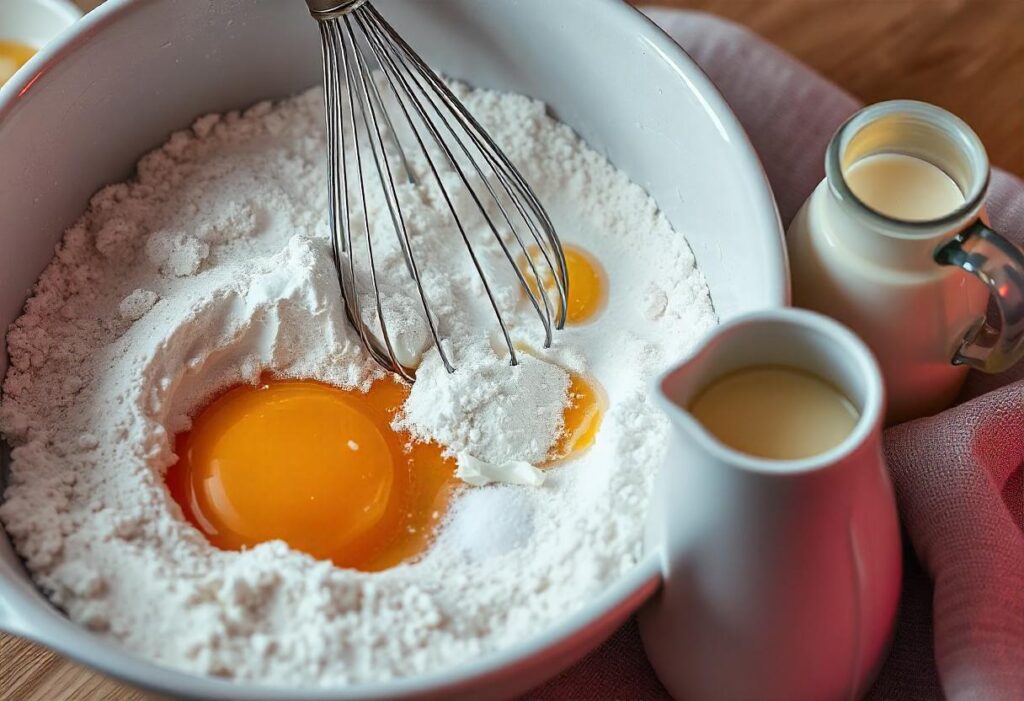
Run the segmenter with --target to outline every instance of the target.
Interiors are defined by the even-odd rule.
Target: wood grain
[[[1024,176],[1024,3],[1020,0],[650,0],[649,4],[705,10],[744,24],[811,66],[867,103],[897,98],[918,99],[937,104],[961,116],[980,134],[994,164]]]
[[[1024,3],[1020,0],[663,0],[651,3],[711,11],[752,28],[868,103],[900,97],[928,100],[964,117],[982,135],[994,163],[1024,176]],[[0,701],[142,701],[146,696],[81,668],[40,647],[0,634]],[[78,2],[86,10],[99,4],[96,0]]]
[[[0,701],[146,701],[147,696],[73,663],[41,647],[0,633]]]

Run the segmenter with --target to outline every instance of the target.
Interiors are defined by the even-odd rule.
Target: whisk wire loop
[[[369,147],[380,182],[391,184],[384,187],[385,200],[395,232],[404,230],[404,222],[402,218],[390,167],[385,154],[385,148],[375,105],[368,85],[368,71],[361,53],[356,50],[354,64],[350,62],[347,77],[350,94],[357,90],[360,114],[366,134],[371,136]],[[397,372],[408,380],[414,379],[397,360],[388,329],[381,296],[372,236],[368,234],[370,225],[365,189],[366,183],[364,178],[360,178],[360,193],[368,231],[365,239],[371,282],[374,292],[374,303],[389,363],[393,363]],[[354,46],[356,40],[349,22],[346,17],[345,28],[349,44]],[[355,259],[352,255],[349,262]]]
[[[544,327],[544,347],[552,345],[553,329],[563,328],[567,314],[568,282],[564,252],[548,214],[522,175],[457,97],[367,0],[306,0],[319,24],[323,54],[327,122],[330,228],[333,256],[347,316],[374,362],[412,382],[416,370],[401,362],[389,329],[373,234],[384,226],[393,230],[409,277],[413,281],[432,340],[448,372],[455,371],[424,287],[415,252],[415,239],[401,207],[400,185],[423,185],[408,156],[408,147],[418,147],[427,182],[434,185],[466,250],[496,320],[512,365],[518,364],[516,346],[479,253],[460,207],[469,203],[489,231]],[[382,223],[372,220],[367,188],[380,186],[387,211]],[[365,318],[361,298],[372,292],[373,322]],[[363,254],[353,244],[357,234],[366,238]],[[469,196],[458,201],[451,190],[457,187]],[[454,177],[458,185],[446,184],[445,176]],[[367,264],[357,269],[357,256]],[[438,156],[444,160],[444,170],[435,160]],[[392,118],[401,115],[401,126]]]
[[[481,201],[467,179],[458,161],[450,152],[444,141],[434,128],[429,128],[436,144],[445,152],[452,167],[459,175],[475,203],[480,209],[486,224],[509,262],[522,287],[545,327],[545,347],[550,346],[552,339],[552,309],[545,289],[542,283],[543,279],[537,270],[532,257],[526,254],[527,250],[501,199],[488,178],[457,131],[445,119],[437,105],[432,100],[429,104],[438,120],[447,127],[448,133],[464,155],[483,184],[524,255],[523,259],[530,269],[536,283],[536,288],[531,288],[517,262]],[[398,69],[393,58],[381,41],[378,27],[367,28],[367,35],[385,61],[382,66],[389,82],[396,73],[404,93],[414,100],[418,111],[423,105],[409,89],[409,85]],[[467,132],[481,153],[485,153],[479,141],[472,132]],[[521,209],[522,216],[532,230],[533,224]],[[431,124],[421,110],[421,116],[427,124]],[[534,289],[538,290],[538,294],[534,295]],[[495,170],[500,180],[500,174]]]
[[[492,233],[504,245],[494,225],[461,166],[435,125],[430,119],[423,104],[401,72],[388,75],[386,66],[395,67],[386,55],[376,54],[378,59],[385,58],[380,65],[387,75],[389,80],[393,77],[397,78],[399,90],[394,82],[391,83],[403,111],[410,125],[412,121],[402,99],[402,95],[409,99],[422,123],[457,175],[475,203]],[[477,254],[474,249],[468,234],[429,150],[416,130],[412,132],[424,154],[429,168],[470,256],[472,262],[482,284],[486,296],[495,315],[510,354],[511,365],[518,364],[516,350],[507,326]]]
[[[555,229],[546,211],[530,186],[496,143],[441,79],[435,74],[423,60],[387,22],[371,4],[366,4],[366,14],[373,19],[378,30],[385,33],[391,41],[416,68],[418,73],[445,102],[454,115],[460,122],[496,175],[506,188],[534,236],[548,266],[552,270],[563,306],[560,310],[558,328],[563,328],[567,310],[567,272],[564,254]],[[547,243],[553,249],[555,261],[558,267],[556,271],[531,217],[523,210],[521,201],[510,191],[512,190],[525,200],[532,213],[541,223]]]

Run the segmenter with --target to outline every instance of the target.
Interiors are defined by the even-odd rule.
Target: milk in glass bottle
[[[826,152],[826,176],[793,221],[788,234],[794,304],[827,314],[852,328],[865,340],[880,362],[888,394],[887,422],[892,423],[938,412],[953,402],[970,368],[999,373],[1017,361],[1024,351],[1024,253],[989,227],[983,208],[991,171],[980,139],[962,120],[935,106],[913,101],[893,101],[866,107],[846,122],[835,135]]]

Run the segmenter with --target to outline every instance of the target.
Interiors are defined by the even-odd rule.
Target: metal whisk
[[[365,221],[365,257],[373,299],[376,331],[365,321],[357,281],[353,215],[361,211],[368,219],[366,191],[376,181],[384,190],[389,222],[405,259],[407,271],[415,285],[433,341],[448,372],[454,372],[424,289],[416,256],[417,238],[411,235],[397,195],[400,184],[416,183],[407,156],[414,147],[425,155],[428,169],[422,176],[435,182],[484,289],[507,346],[512,366],[518,363],[516,349],[467,227],[454,202],[456,196],[441,176],[445,166],[455,173],[458,188],[465,188],[516,275],[545,329],[545,348],[551,345],[553,328],[562,328],[566,317],[568,283],[564,253],[549,216],[521,174],[447,86],[367,0],[305,0],[318,23],[322,39],[330,182],[329,205],[333,255],[349,321],[357,330],[367,351],[381,366],[413,382],[416,370],[399,363],[385,317],[370,223]],[[487,203],[496,203],[497,214],[489,214]],[[401,140],[395,123],[404,127]],[[390,154],[385,136],[390,134]]]

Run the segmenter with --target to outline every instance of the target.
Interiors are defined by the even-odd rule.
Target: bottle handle
[[[1024,354],[1024,251],[979,220],[938,248],[934,258],[939,264],[959,267],[975,276],[987,285],[1001,319],[1001,328],[994,327],[983,318],[966,335],[952,361],[956,365],[966,365],[988,373],[1002,372],[1016,363]]]

